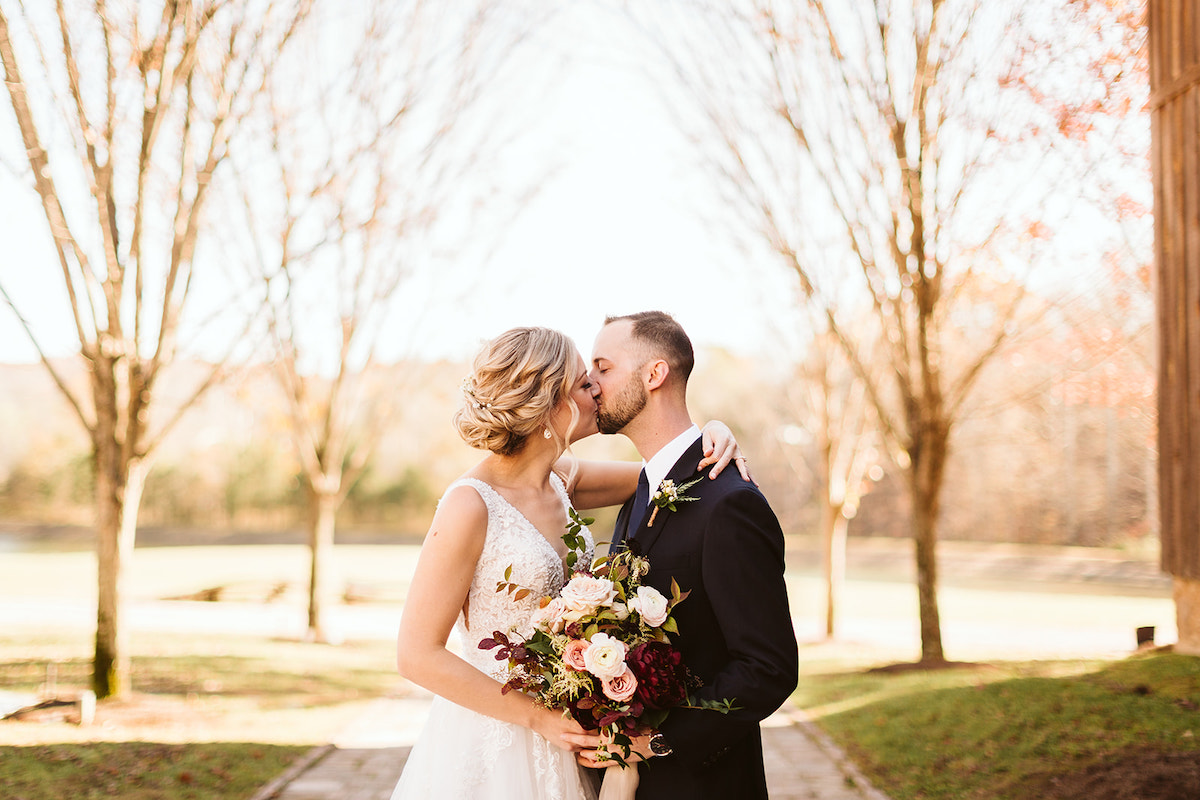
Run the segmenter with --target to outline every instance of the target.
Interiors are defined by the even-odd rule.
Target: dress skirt
[[[591,771],[578,766],[573,753],[552,745],[532,730],[485,716],[435,696],[425,727],[413,748],[391,800],[568,800],[595,800],[598,794]]]

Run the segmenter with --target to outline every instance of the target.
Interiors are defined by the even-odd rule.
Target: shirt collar
[[[644,464],[651,496],[655,492],[677,461],[700,436],[702,431],[694,424],[663,447]]]

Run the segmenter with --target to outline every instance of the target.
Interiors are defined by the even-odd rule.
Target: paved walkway
[[[261,789],[252,800],[388,800],[427,712],[427,698],[383,698],[372,704],[366,713],[328,745],[314,748],[279,778]],[[888,800],[887,796],[870,785],[848,758],[799,710],[786,706],[763,723],[764,757],[771,800]]]

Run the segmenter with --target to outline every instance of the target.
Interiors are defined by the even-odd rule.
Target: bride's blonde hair
[[[460,435],[468,445],[501,455],[509,456],[520,453],[531,435],[541,436],[547,429],[551,413],[564,398],[568,397],[578,375],[577,351],[572,341],[561,332],[541,327],[523,327],[512,329],[486,343],[475,357],[472,374],[463,381],[464,405],[455,413],[454,422]],[[571,431],[579,417],[579,409],[572,403]]]

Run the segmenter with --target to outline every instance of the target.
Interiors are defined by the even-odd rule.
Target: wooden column
[[[1174,576],[1179,636],[1177,650],[1200,655],[1200,0],[1148,0],[1148,10],[1156,254],[1158,285],[1159,360],[1158,404],[1162,569]]]

